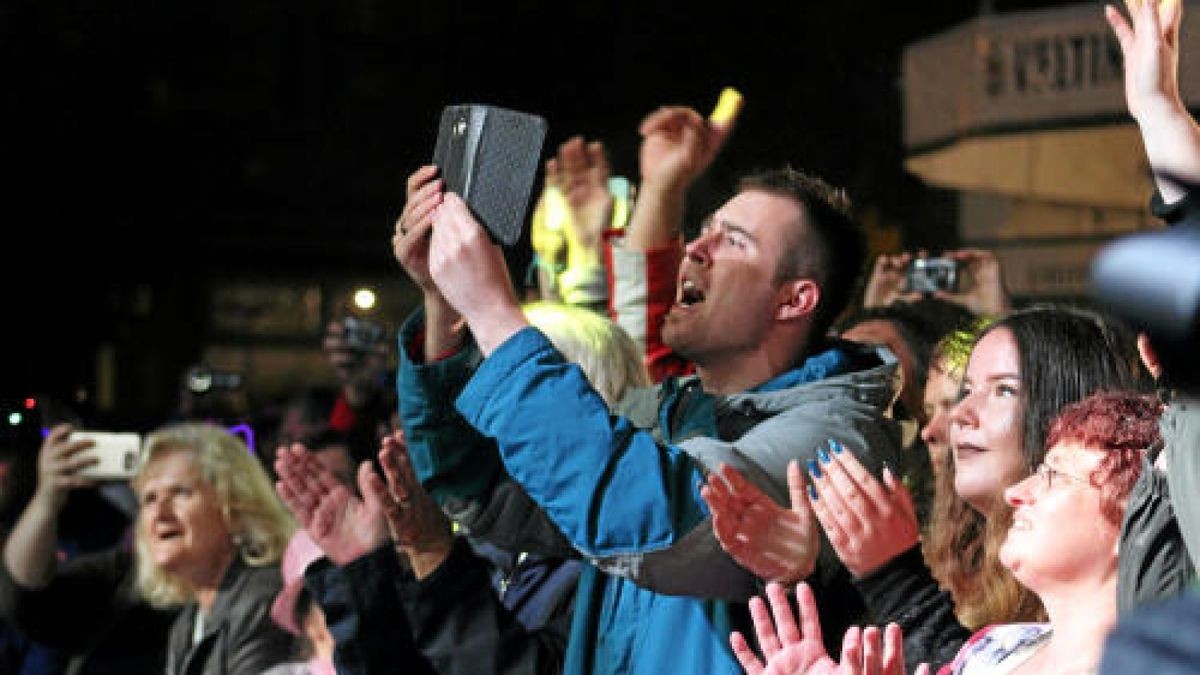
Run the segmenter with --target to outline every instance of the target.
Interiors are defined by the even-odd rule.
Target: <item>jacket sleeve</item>
[[[670,375],[682,375],[691,371],[691,365],[664,342],[661,331],[663,320],[675,300],[678,271],[683,252],[678,245],[652,251],[638,251],[624,247],[622,236],[608,237],[606,268],[609,276],[609,316],[630,335],[643,351],[645,364],[652,380],[658,382]]]
[[[903,630],[906,670],[911,674],[920,663],[928,663],[936,670],[939,665],[951,663],[971,633],[957,621],[951,594],[940,589],[923,559],[918,545],[891,561],[879,570],[854,582],[862,595],[873,621],[881,625],[894,622]]]
[[[658,442],[652,433],[638,429],[626,418],[612,416],[576,366],[567,363],[538,331],[525,328],[499,347],[481,366],[456,402],[465,419],[484,434],[497,440],[506,468],[584,556],[609,573],[623,575],[657,592],[743,600],[755,591],[754,579],[734,563],[715,542],[698,488],[704,472],[722,461],[733,463],[782,502],[784,498],[787,459],[811,457],[820,443],[832,436],[852,448],[887,448],[861,434],[848,434],[845,415],[818,407],[781,413],[758,425],[732,443],[698,437],[679,446]],[[798,427],[794,415],[813,415],[814,423]],[[849,402],[837,399],[838,408]]]
[[[49,584],[43,588],[33,589],[22,587],[10,575],[5,565],[0,562],[0,617],[34,640],[52,647],[72,652],[83,650],[93,641],[93,637],[107,628],[123,598],[118,597],[124,578],[131,572],[132,560],[126,552],[115,549],[108,551],[82,555],[59,565]]]
[[[338,673],[344,675],[381,675],[395,673],[418,675],[434,675],[436,671],[415,644],[409,622],[395,589],[395,578],[400,572],[395,553],[389,544],[339,569],[323,558],[309,566],[305,573],[305,584],[324,613],[327,627],[335,642],[334,660]]]
[[[701,472],[711,472],[724,463],[734,467],[782,506],[789,503],[786,481],[787,465],[794,460],[800,462],[817,459],[816,451],[830,439],[835,439],[851,451],[866,468],[879,477],[884,465],[899,466],[898,443],[893,427],[882,419],[881,408],[867,401],[835,396],[818,398],[784,411],[756,425],[732,443],[708,437],[699,437],[683,441],[678,447],[701,467]],[[639,562],[635,579],[639,584],[667,594],[697,595],[742,601],[757,593],[754,577],[737,565],[720,546],[712,532],[711,519],[706,519],[669,548],[644,554]],[[814,574],[809,580],[814,585],[844,584],[841,564],[831,547],[822,543]],[[600,565],[607,566],[615,561],[601,560]],[[735,399],[720,405],[738,405]],[[825,532],[818,530],[823,542]]]
[[[488,563],[474,554],[464,540],[459,538],[446,561],[426,579],[418,581],[400,570],[394,551],[387,545],[340,569],[327,564],[306,574],[306,583],[320,601],[336,643],[335,659],[339,674],[368,675],[399,673],[437,673],[441,675],[527,675],[561,673],[573,596],[573,586],[563,589],[549,623],[535,630],[526,629],[503,604],[490,583]]]
[[[574,583],[563,584],[552,590],[550,616],[543,626],[525,627],[504,603],[491,583],[489,563],[474,553],[464,539],[460,537],[448,559],[428,577],[419,581],[409,578],[400,583],[400,595],[412,620],[416,642],[441,675],[551,675],[562,671],[574,597]]]
[[[504,470],[493,442],[468,425],[455,408],[453,402],[482,358],[471,338],[458,353],[431,364],[422,363],[421,355],[409,353],[423,331],[423,313],[418,311],[405,324],[400,333],[400,363],[396,380],[401,421],[406,435],[408,450],[416,476],[449,516],[469,534],[486,538],[502,548],[533,552],[556,557],[572,557],[576,553],[560,531]]]

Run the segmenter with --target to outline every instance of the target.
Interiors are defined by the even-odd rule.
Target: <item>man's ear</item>
[[[793,279],[782,284],[778,292],[776,314],[777,321],[789,321],[812,315],[817,309],[820,299],[820,289],[816,281],[809,279]]]

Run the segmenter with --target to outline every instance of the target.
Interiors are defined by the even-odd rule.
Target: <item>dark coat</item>
[[[166,675],[259,675],[271,666],[288,661],[293,655],[294,637],[272,621],[270,608],[283,583],[278,566],[250,567],[236,559],[225,574],[210,614],[205,618],[203,636],[196,646],[192,644],[193,630],[199,607],[194,603],[184,608],[172,626],[168,644]]]
[[[138,597],[134,584],[133,556],[127,549],[119,547],[107,551],[85,554],[60,565],[50,583],[40,590],[19,587],[0,564],[0,618],[37,642],[57,650],[69,658],[66,672],[70,675],[126,675],[132,673],[159,673],[163,671],[167,634],[176,612],[154,609]]]

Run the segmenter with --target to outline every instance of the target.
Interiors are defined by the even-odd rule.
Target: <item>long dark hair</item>
[[[1141,365],[1137,355],[1135,334],[1125,325],[1096,311],[1064,305],[1042,304],[1016,311],[993,324],[982,333],[980,338],[998,329],[1007,328],[1014,337],[1019,355],[1024,427],[1022,450],[1027,471],[1032,472],[1045,455],[1045,440],[1051,423],[1064,406],[1081,400],[1099,390],[1127,390],[1148,391],[1153,382]]]

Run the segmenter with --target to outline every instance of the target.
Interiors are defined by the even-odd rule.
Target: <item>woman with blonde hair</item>
[[[279,563],[295,524],[278,498],[262,466],[239,438],[219,427],[207,424],[185,423],[161,428],[146,438],[141,465],[133,483],[140,505],[135,540],[138,588],[147,601],[159,607],[182,606],[169,635],[167,661],[167,675],[188,674],[217,675],[256,674],[290,657],[293,637],[271,620],[270,607],[282,584]]]

